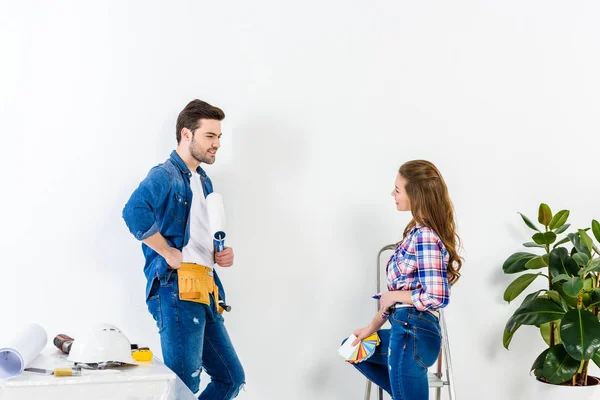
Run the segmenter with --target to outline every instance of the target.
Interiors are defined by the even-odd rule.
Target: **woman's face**
[[[410,201],[407,194],[405,190],[406,184],[406,179],[402,175],[398,174],[395,181],[395,187],[391,194],[395,198],[396,207],[398,211],[410,211],[411,209],[410,205]]]

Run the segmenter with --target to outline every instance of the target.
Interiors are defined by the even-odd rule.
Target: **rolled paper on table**
[[[20,374],[40,353],[45,347],[47,343],[47,334],[41,326],[36,324],[28,324],[21,331],[16,334],[10,342],[4,347],[0,347],[0,380],[7,379]]]

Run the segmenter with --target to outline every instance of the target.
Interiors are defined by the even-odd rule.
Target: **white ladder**
[[[446,323],[443,310],[440,310],[440,325],[442,336],[442,343],[440,353],[436,362],[436,373],[428,372],[428,379],[429,387],[435,389],[436,395],[436,400],[441,400],[441,394],[444,387],[448,389],[449,400],[456,400],[454,388],[454,383]],[[381,256],[383,252],[396,249],[396,245],[392,244],[384,247],[380,250],[377,256],[377,293],[381,293]],[[367,379],[364,400],[370,400],[372,382]],[[378,400],[383,400],[383,389],[378,387]],[[445,366],[445,374],[442,372]]]

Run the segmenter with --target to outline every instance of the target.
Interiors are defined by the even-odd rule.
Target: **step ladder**
[[[449,400],[456,400],[454,388],[454,383],[447,329],[443,310],[440,310],[440,325],[442,336],[442,343],[440,353],[434,367],[435,373],[429,371],[428,376],[429,388],[434,388],[436,395],[435,400],[441,400],[442,389],[446,387],[448,391]],[[379,252],[377,256],[377,269],[376,273],[377,283],[377,293],[381,293],[381,257],[384,252],[396,249],[396,245],[392,244],[383,247]],[[370,400],[371,394],[372,382],[367,379],[364,400]],[[378,400],[383,400],[383,389],[378,387]]]

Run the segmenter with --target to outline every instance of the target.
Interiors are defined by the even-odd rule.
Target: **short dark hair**
[[[188,103],[180,113],[177,119],[176,130],[176,135],[177,143],[179,144],[181,140],[181,132],[184,127],[193,131],[200,127],[199,119],[211,119],[221,121],[226,117],[224,113],[220,108],[212,106],[208,103],[198,99],[195,99]]]

